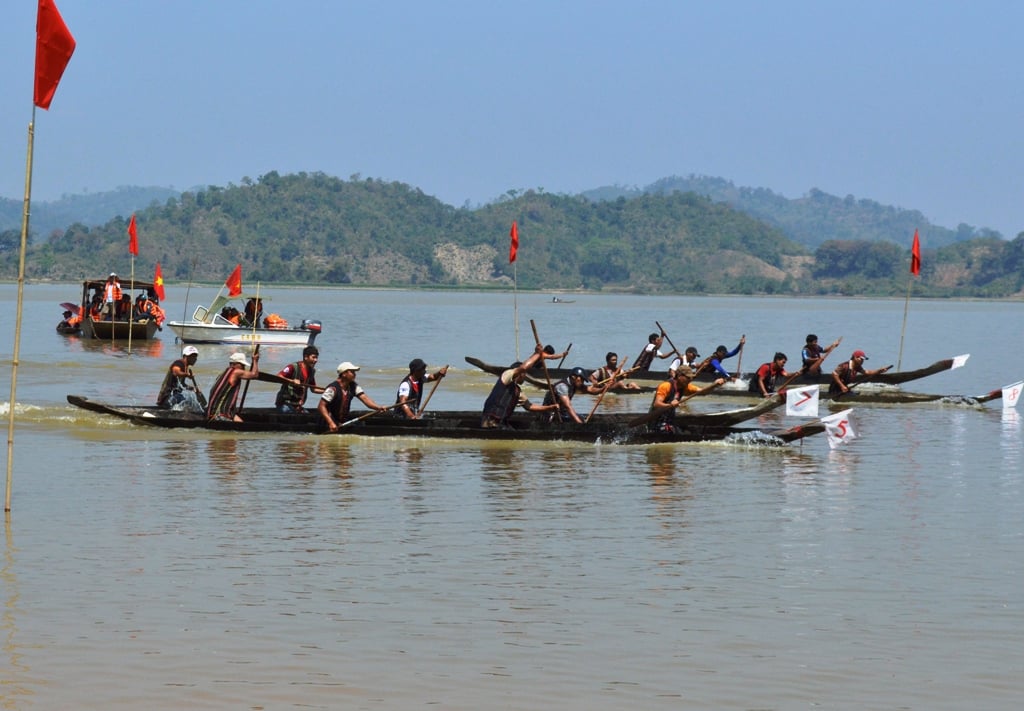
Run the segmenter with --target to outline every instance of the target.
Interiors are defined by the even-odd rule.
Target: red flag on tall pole
[[[242,294],[242,283],[241,264],[239,263],[228,278],[225,283],[229,290],[229,296],[235,297]]]
[[[133,213],[130,219],[127,230],[129,237],[129,253],[134,256],[138,256],[138,243],[136,217],[134,213]]]
[[[510,239],[511,237],[509,256],[509,262],[513,264],[516,260],[519,241],[517,225],[516,221],[513,221],[510,232]]]
[[[154,291],[157,297],[161,302],[165,300],[164,279],[163,281],[161,266],[158,261],[155,268],[154,283]]]
[[[48,110],[59,83],[76,46],[76,42],[64,22],[53,0],[39,0],[37,16],[37,36],[35,66],[34,104],[40,108]]]
[[[912,249],[910,271],[911,274],[916,276],[920,274],[921,266],[921,256],[919,234],[916,228],[913,239]]]

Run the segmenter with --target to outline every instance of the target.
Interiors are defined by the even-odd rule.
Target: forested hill
[[[643,188],[605,187],[585,192],[584,196],[594,200],[629,198],[644,194],[669,194],[673,192],[693,192],[727,204],[758,219],[777,227],[793,240],[813,249],[830,240],[891,241],[909,248],[914,230],[919,229],[927,235],[927,245],[936,248],[976,238],[1003,237],[999,232],[984,227],[978,228],[962,223],[954,230],[931,224],[919,211],[884,205],[868,199],[857,199],[852,196],[841,198],[813,188],[803,197],[790,199],[764,188],[739,187],[722,177],[693,176],[664,178]]]
[[[511,287],[513,270],[508,261],[509,227],[517,219],[521,244],[515,270],[520,288],[629,290],[648,293],[845,294],[901,294],[906,291],[909,249],[887,242],[828,241],[813,252],[786,237],[780,230],[712,199],[691,193],[670,192],[595,202],[584,197],[512,191],[503,200],[475,209],[455,208],[402,183],[356,178],[347,181],[321,174],[280,175],[273,171],[254,181],[192,192],[137,212],[140,250],[135,273],[149,273],[159,260],[167,282],[222,281],[237,262],[242,262],[246,282],[461,287]],[[1024,272],[1024,237],[1010,242],[986,237],[926,251],[918,293],[937,295],[1007,296],[1021,291]],[[75,280],[129,269],[125,214],[98,227],[75,224],[32,245],[27,256],[29,279]],[[16,277],[18,231],[0,233],[0,277]]]

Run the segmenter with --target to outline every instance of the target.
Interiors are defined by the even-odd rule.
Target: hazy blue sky
[[[1012,238],[1024,229],[1024,83],[1024,3],[1011,1],[707,2],[451,1],[437,2],[246,0],[56,0],[79,45],[49,111],[37,110],[33,198],[41,200],[124,185],[196,186],[235,183],[270,172],[320,171],[347,179],[352,174],[405,182],[454,205],[486,203],[512,189],[535,188],[569,194],[608,184],[641,186],[670,175],[707,174],[797,197],[812,189],[920,210],[935,224],[989,226]],[[27,127],[31,119],[36,0],[4,0],[0,14],[0,156],[0,196],[23,197]]]

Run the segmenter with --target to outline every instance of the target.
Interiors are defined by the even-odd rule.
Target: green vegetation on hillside
[[[772,226],[719,201],[690,192],[654,192],[600,201],[535,191],[510,191],[503,199],[476,209],[454,208],[406,184],[354,177],[346,181],[319,173],[287,175],[272,172],[241,184],[190,192],[137,212],[140,248],[135,273],[148,273],[158,261],[168,282],[219,281],[240,261],[247,282],[457,287],[509,287],[514,272],[522,289],[629,290],[650,293],[828,294],[902,294],[906,289],[910,250],[892,243],[832,239],[822,242],[813,253]],[[937,296],[1006,296],[1024,288],[1024,235],[1009,243],[991,235],[924,251],[924,272],[915,293]],[[27,258],[29,279],[76,280],[128,268],[126,214],[95,228],[78,222],[31,245]],[[18,232],[0,232],[0,276],[16,276]],[[518,220],[521,244],[515,272],[507,260],[511,221]]]

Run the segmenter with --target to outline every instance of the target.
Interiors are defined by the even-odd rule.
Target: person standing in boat
[[[776,352],[772,361],[765,363],[758,367],[748,386],[748,391],[766,398],[774,394],[780,380],[793,376],[794,374],[786,371],[784,366],[788,360],[785,354],[781,352]]]
[[[660,349],[664,339],[664,334],[654,333],[649,334],[649,341],[640,354],[634,363],[633,369],[642,372],[647,372],[652,364],[655,357],[665,359],[673,355],[674,351],[667,353],[662,353]]]
[[[168,369],[158,395],[156,403],[157,407],[167,409],[185,409],[181,406],[189,401],[188,392],[197,392],[192,370],[198,358],[198,350],[193,346],[189,345],[184,347],[181,353],[181,358],[174,360]]]
[[[725,345],[718,345],[709,360],[708,364],[720,377],[734,381],[736,380],[722,364],[725,359],[730,358],[736,355],[741,351],[745,344],[745,336],[742,336],[736,348],[728,350]]]
[[[640,386],[636,383],[625,379],[625,374],[616,375],[619,367],[617,353],[609,351],[606,355],[606,364],[592,372],[589,377],[590,383],[589,392],[596,394],[602,392],[610,379],[615,379],[608,388],[609,391],[624,390],[639,390]]]
[[[409,364],[409,374],[401,382],[397,390],[395,412],[397,416],[409,419],[420,419],[419,411],[423,394],[424,383],[428,381],[437,381],[446,376],[447,370],[446,366],[431,374],[427,374],[427,365],[421,358],[415,358]]]
[[[111,272],[103,288],[103,315],[109,320],[114,320],[122,298],[122,290],[116,272]]]
[[[829,395],[834,398],[850,392],[850,387],[855,377],[868,378],[888,371],[892,366],[888,366],[873,370],[865,370],[863,364],[868,358],[863,350],[855,350],[852,354],[850,359],[839,364],[832,373],[832,380],[829,385]]]
[[[303,360],[287,365],[278,372],[278,376],[291,382],[282,384],[276,396],[275,405],[280,413],[306,413],[305,406],[308,391],[321,395],[325,389],[316,385],[315,376],[315,368],[318,362],[319,352],[317,346],[309,345],[303,349]]]
[[[521,385],[528,371],[543,359],[562,359],[566,354],[555,354],[550,346],[546,349],[538,343],[533,354],[524,362],[515,362],[499,376],[484,404],[481,422],[483,428],[509,427],[509,419],[518,405],[529,412],[549,412],[557,409],[557,405],[540,405],[530,402],[522,393]]]
[[[659,384],[648,412],[656,417],[650,427],[655,431],[674,433],[677,429],[674,424],[676,410],[685,398],[699,395],[725,383],[726,378],[719,378],[713,383],[702,389],[692,382],[696,375],[696,371],[688,366],[680,366],[672,378]]]
[[[236,352],[229,357],[229,365],[221,374],[212,387],[209,395],[206,415],[208,420],[220,419],[241,422],[242,418],[237,414],[238,406],[237,401],[241,383],[246,380],[256,379],[259,373],[258,368],[259,353],[254,353],[251,366],[244,353]]]
[[[802,364],[800,372],[802,379],[816,379],[821,371],[821,364],[825,357],[835,349],[839,344],[839,340],[835,341],[826,348],[823,348],[818,342],[818,338],[816,334],[807,334],[805,341],[805,345],[801,352]]]
[[[580,424],[584,422],[572,406],[572,399],[576,392],[581,391],[587,392],[586,381],[586,371],[581,367],[576,367],[571,370],[570,375],[554,384],[553,388],[548,390],[543,401],[544,406],[555,404],[558,412],[551,412],[544,416],[550,421],[573,422]],[[552,397],[552,389],[554,393]]]
[[[337,378],[325,387],[318,404],[318,411],[324,430],[331,432],[337,432],[340,426],[348,419],[352,400],[358,398],[367,408],[381,412],[385,411],[389,408],[377,404],[356,382],[356,375],[360,368],[352,363],[347,361],[338,364],[337,372]]]

